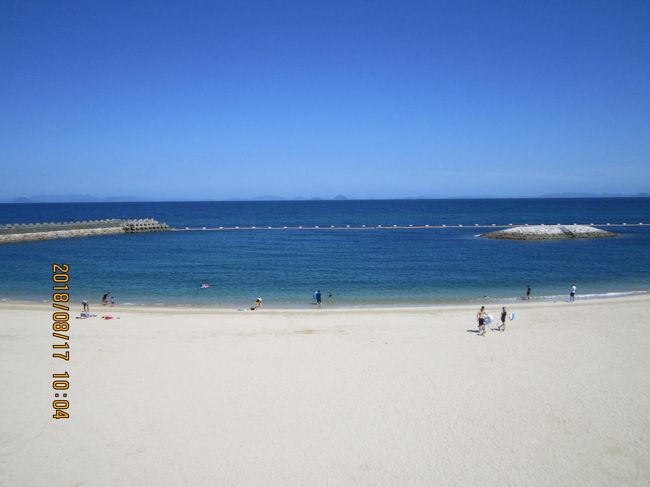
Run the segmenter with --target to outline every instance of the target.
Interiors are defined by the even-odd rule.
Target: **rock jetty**
[[[152,219],[133,219],[127,220],[109,219],[105,220],[77,221],[73,222],[16,224],[0,225],[0,243],[10,243],[63,238],[82,237],[115,234],[151,232],[165,231],[171,229],[168,225]]]
[[[531,225],[527,226],[518,226],[481,235],[486,238],[519,240],[553,240],[564,239],[587,238],[596,238],[615,237],[616,233],[611,232],[587,225]]]

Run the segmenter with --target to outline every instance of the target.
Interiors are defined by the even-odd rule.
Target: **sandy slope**
[[[513,309],[519,314],[506,333],[490,332],[484,338],[466,330],[474,329],[475,307],[350,311],[272,311],[248,312],[156,310],[111,310],[120,320],[72,320],[70,363],[52,359],[48,306],[0,304],[0,379],[3,394],[0,411],[0,485],[13,486],[227,486],[416,485],[501,486],[648,486],[650,482],[650,297],[638,297],[575,303],[522,304]],[[63,370],[70,372],[71,420],[52,420],[51,373]]]

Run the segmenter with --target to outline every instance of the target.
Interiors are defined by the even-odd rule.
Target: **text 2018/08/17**
[[[69,300],[69,266],[66,264],[58,264],[54,263],[52,266],[52,280],[53,284],[52,305],[55,310],[52,314],[52,323],[53,337],[63,341],[63,343],[58,341],[51,347],[55,350],[52,355],[54,359],[60,359],[68,362],[70,358],[69,343],[69,306],[66,304]],[[55,411],[53,415],[54,419],[68,419],[70,414],[66,411],[69,407],[68,395],[66,391],[69,389],[69,375],[67,371],[52,374],[53,381],[52,386],[54,390],[54,400],[52,404]]]

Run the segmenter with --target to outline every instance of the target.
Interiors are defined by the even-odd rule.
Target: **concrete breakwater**
[[[130,219],[126,220],[116,219],[81,221],[54,223],[9,224],[0,226],[0,243],[9,243],[62,238],[85,237],[101,235],[166,231],[170,229],[168,225],[152,219]]]
[[[607,231],[587,225],[532,225],[528,226],[518,226],[481,235],[483,237],[497,239],[528,240],[551,240],[564,239],[587,238],[598,238],[615,237],[616,233]]]

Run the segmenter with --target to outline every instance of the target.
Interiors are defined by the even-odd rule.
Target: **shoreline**
[[[578,296],[575,302],[569,303],[565,296],[554,298],[534,298],[530,300],[512,298],[511,302],[505,299],[500,301],[480,300],[469,302],[430,304],[397,304],[393,306],[379,305],[365,305],[353,306],[324,304],[323,308],[317,308],[314,304],[307,307],[274,307],[265,303],[263,308],[253,311],[258,314],[276,313],[353,313],[376,312],[419,312],[473,310],[478,306],[484,305],[488,308],[497,308],[502,306],[511,307],[540,308],[538,307],[569,305],[574,306],[607,304],[613,302],[634,302],[646,300],[650,301],[650,291],[634,291],[596,295]],[[252,312],[249,308],[235,308],[228,306],[212,306],[184,304],[173,305],[129,304],[118,304],[114,306],[90,303],[92,314],[133,312],[140,313],[163,312],[213,313],[238,314]],[[7,299],[0,301],[0,309],[25,310],[41,310],[51,308],[51,301],[13,300]],[[76,313],[81,306],[81,302],[70,305],[70,313]]]

